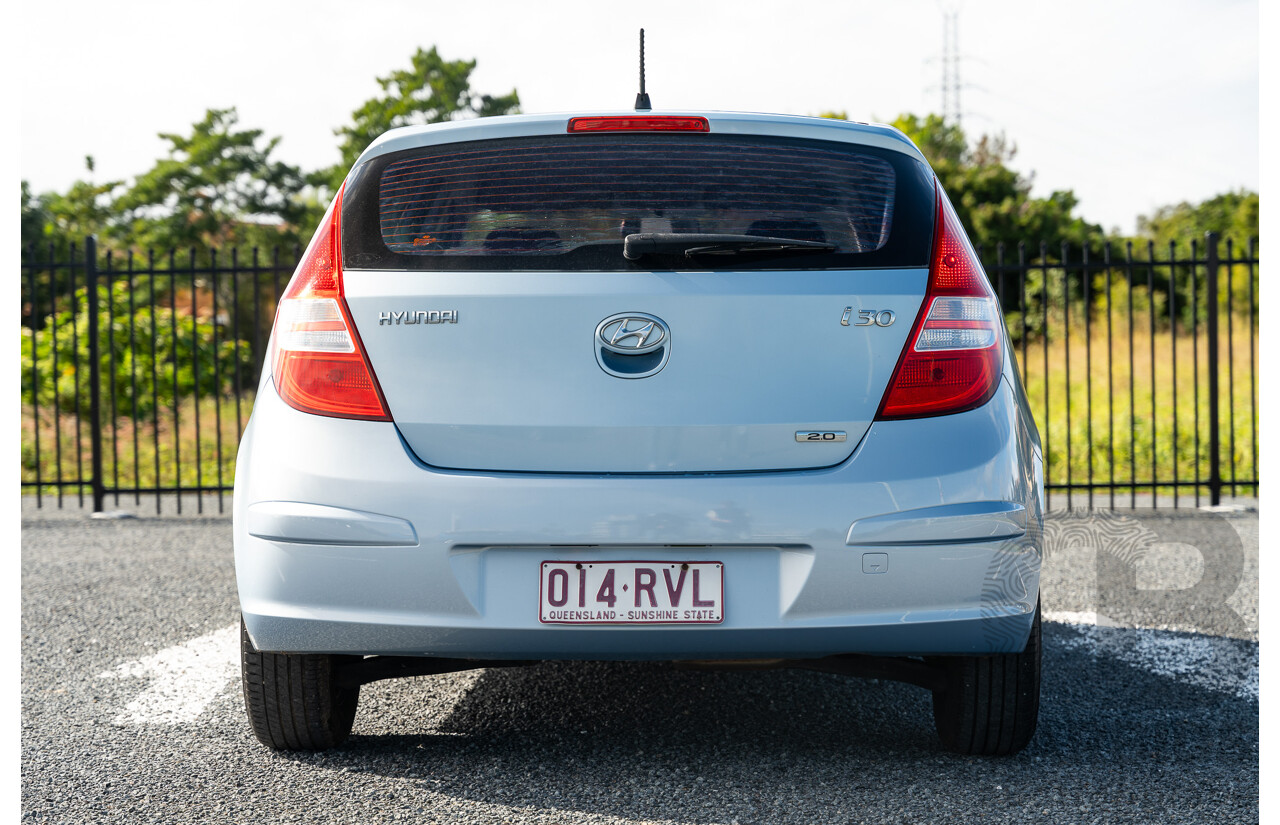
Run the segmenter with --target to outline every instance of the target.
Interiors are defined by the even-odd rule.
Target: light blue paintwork
[[[941,505],[891,513],[860,519],[852,524],[845,542],[850,545],[895,545],[958,542],[997,539],[1014,539],[1026,534],[1027,510],[1023,504],[1007,501],[978,501],[959,504]]]
[[[1042,519],[1036,483],[1040,451],[1006,378],[992,401],[977,410],[946,417],[874,423],[852,458],[833,468],[792,472],[670,476],[467,473],[431,469],[414,458],[392,424],[324,419],[289,409],[265,382],[241,446],[235,502],[236,562],[242,608],[255,645],[267,650],[417,654],[501,658],[676,658],[804,656],[856,651],[909,654],[1019,650],[1029,628],[1038,585],[1041,546],[1034,532],[1024,540],[930,544],[907,531],[885,546],[845,544],[852,524],[869,516],[977,501],[1006,501],[1023,506],[1034,525]],[[588,559],[713,557],[726,565],[726,621],[717,627],[593,628],[542,626],[537,621],[537,563],[576,555]],[[410,520],[420,544],[388,547],[269,541],[249,535],[245,516],[249,503],[275,500],[310,501]],[[984,581],[1013,562],[1020,576],[1007,600],[984,599]],[[864,575],[860,559],[869,549],[888,554],[888,573]]]
[[[926,287],[924,270],[887,273],[609,273],[362,273],[346,283],[348,301],[396,422],[366,422],[308,415],[284,405],[265,375],[238,456],[234,509],[236,569],[243,615],[256,647],[273,651],[506,658],[633,659],[803,657],[850,652],[897,654],[1010,652],[1023,649],[1035,608],[1039,583],[1043,490],[1042,450],[1006,338],[1002,383],[987,405],[950,416],[870,423]],[[715,626],[576,627],[538,623],[538,565],[544,560],[715,560],[725,564],[725,622]],[[658,315],[672,327],[672,361],[654,377],[625,382],[601,372],[589,347],[597,321],[629,310]],[[712,113],[712,128],[872,142],[918,155],[896,130],[812,119]],[[444,140],[562,132],[567,116],[538,116],[396,130],[377,140],[366,155]],[[378,328],[377,313],[409,300],[423,310],[458,309],[459,324]],[[900,320],[891,328],[842,328],[838,318],[849,307],[894,309]],[[744,313],[763,334],[736,359],[726,335]],[[804,428],[848,430],[846,444],[796,444],[793,431]],[[535,316],[528,347],[514,348],[496,331]]]
[[[404,519],[365,512],[348,508],[292,501],[259,501],[246,508],[246,529],[249,535],[263,540],[312,544],[393,546],[418,544],[417,537],[410,522]]]
[[[846,459],[870,425],[921,303],[928,269],[900,270],[604,273],[488,272],[353,272],[345,278],[347,301],[398,428],[416,455],[433,467],[552,472],[692,472],[770,470],[830,466]],[[670,329],[669,360],[661,372],[639,381],[620,380],[598,367],[594,336],[599,321],[619,312],[642,312],[660,317]],[[379,323],[387,309],[457,310],[459,323],[409,326]],[[841,326],[844,308],[894,311],[900,320],[889,326]],[[844,430],[846,443],[797,443],[796,430]]]
[[[887,124],[865,123],[806,116],[735,112],[664,110],[654,110],[646,114],[657,116],[689,116],[706,117],[714,134],[765,134],[778,137],[795,137],[861,144],[894,150],[926,162],[920,151],[902,132]],[[369,145],[357,161],[357,165],[380,155],[411,148],[467,140],[484,140],[541,135],[564,135],[571,117],[617,116],[635,116],[636,112],[628,110],[602,110],[593,112],[556,113],[504,116],[400,128],[389,130]]]

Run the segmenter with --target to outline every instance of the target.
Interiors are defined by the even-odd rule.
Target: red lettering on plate
[[[555,607],[561,607],[566,604],[568,597],[568,576],[566,571],[557,568],[552,570],[548,576],[547,591],[548,603]],[[557,578],[560,578],[560,594],[558,598],[555,594],[555,590]]]
[[[599,589],[596,595],[596,602],[605,602],[611,608],[615,607],[617,599],[614,587],[615,571],[611,567],[606,573]]]
[[[674,606],[678,606],[681,594],[684,586],[687,569],[682,567],[676,583],[673,587],[670,570],[665,568],[664,573],[666,588],[670,599],[670,603]]]
[[[692,595],[693,599],[692,603],[694,607],[711,607],[715,604],[714,600],[701,600],[699,591],[700,585],[700,571],[694,568],[693,575],[693,588]]]
[[[657,606],[656,598],[654,592],[654,587],[656,583],[656,572],[650,568],[635,568],[635,607],[641,607],[641,595],[642,591],[648,593],[651,608]]]

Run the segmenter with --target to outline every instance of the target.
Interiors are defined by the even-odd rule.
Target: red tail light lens
[[[333,417],[389,421],[390,415],[343,298],[340,250],[340,219],[342,194],[341,190],[320,224],[281,299],[275,320],[272,374],[277,392],[288,405],[304,412]]]
[[[612,131],[685,131],[710,132],[709,123],[705,117],[676,116],[627,116],[574,117],[568,120],[568,133]]]
[[[1000,305],[951,204],[941,189],[937,188],[938,212],[927,294],[880,407],[877,419],[897,419],[941,415],[973,409],[989,401],[999,383],[1002,362]]]

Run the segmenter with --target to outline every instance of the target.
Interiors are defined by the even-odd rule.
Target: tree
[[[372,141],[389,129],[409,125],[437,123],[461,118],[513,114],[519,112],[519,98],[515,88],[508,94],[497,96],[476,93],[470,89],[470,75],[477,61],[444,61],[433,46],[429,51],[417,50],[411,59],[411,69],[395,71],[376,80],[385,94],[368,100],[352,113],[352,124],[334,130],[340,141],[341,161],[333,167],[319,171],[311,177],[311,181],[335,191],[359,156]]]
[[[1058,263],[1064,241],[1072,250],[1069,254],[1077,261],[1084,246],[1095,260],[1101,257],[1105,234],[1100,226],[1091,224],[1074,214],[1079,202],[1071,190],[1059,190],[1039,199],[1031,196],[1033,176],[1022,174],[1011,167],[1017,149],[1002,135],[983,135],[973,143],[959,126],[933,114],[921,117],[907,112],[892,122],[919,147],[938,177],[968,235],[988,265],[998,260],[1000,244],[1004,244],[1006,261],[1017,260],[1019,242],[1026,243],[1028,262],[1040,259],[1040,242],[1046,242],[1045,263]],[[1052,305],[1051,314],[1059,312],[1064,298],[1074,304],[1083,300],[1083,283],[1068,279],[1061,267],[1031,270],[1023,287],[1001,296],[1006,311],[1017,319],[1008,326],[1016,339],[1024,333],[1043,334],[1041,315],[1025,319],[1019,311],[1024,296],[1030,306],[1047,300]],[[828,117],[844,113],[826,113]]]
[[[23,180],[21,190],[21,237],[24,258],[30,253],[29,263],[36,268],[23,273],[20,286],[22,297],[22,324],[38,328],[45,320],[45,310],[69,296],[79,275],[77,270],[64,266],[45,266],[53,259],[64,262],[71,256],[72,245],[82,245],[86,236],[105,234],[113,224],[114,216],[112,197],[121,185],[119,181],[96,183],[91,180],[76,180],[65,193],[47,192],[38,196],[33,195],[29,183]],[[94,170],[93,157],[86,156],[86,168],[91,177]]]
[[[1008,165],[1016,157],[1016,148],[1002,136],[983,135],[971,146],[961,127],[932,114],[924,118],[904,113],[893,121],[893,125],[913,140],[930,162],[975,245],[982,247],[985,257],[993,257],[998,244],[1004,243],[1007,250],[1015,251],[1019,241],[1026,241],[1035,258],[1041,240],[1046,241],[1051,254],[1055,254],[1064,240],[1076,248],[1089,244],[1092,253],[1100,251],[1104,236],[1101,226],[1089,223],[1073,213],[1079,202],[1071,190],[1058,190],[1043,198],[1033,198],[1030,193],[1034,177],[1020,174]]]
[[[263,139],[262,130],[235,130],[239,115],[232,109],[210,109],[187,136],[163,133],[159,136],[170,143],[168,157],[158,160],[151,170],[138,177],[113,206],[121,215],[121,227],[133,244],[164,249],[179,247],[225,247],[258,241],[267,245],[297,243],[299,226],[307,211],[299,196],[306,183],[299,168],[271,158],[280,138]]]
[[[65,239],[79,240],[89,235],[103,234],[112,226],[115,212],[111,204],[112,196],[121,185],[122,181],[112,181],[99,184],[81,180],[74,182],[65,194],[49,193],[42,197],[43,206],[48,218],[46,236],[59,242]]]
[[[71,241],[80,242],[85,236],[104,233],[112,224],[115,213],[112,199],[123,182],[115,180],[97,184],[91,179],[96,165],[92,156],[85,156],[85,164],[90,180],[76,180],[65,193],[49,192],[33,197],[28,182],[22,181],[22,221],[21,236],[23,245],[53,243],[59,249]]]
[[[21,180],[21,220],[20,241],[23,249],[45,242],[45,228],[50,220],[48,211],[45,207],[43,199],[33,195],[28,181]]]
[[[1218,194],[1195,204],[1184,202],[1160,207],[1151,214],[1138,217],[1139,244],[1135,242],[1137,257],[1145,258],[1148,253],[1147,241],[1153,242],[1156,259],[1168,256],[1170,244],[1175,244],[1175,257],[1190,257],[1192,241],[1204,242],[1206,232],[1217,232],[1220,237],[1219,254],[1224,260],[1227,254],[1226,240],[1232,241],[1231,257],[1238,258],[1249,256],[1250,240],[1257,240],[1259,233],[1259,194],[1245,189]],[[1257,270],[1238,264],[1223,267],[1232,294],[1231,300],[1236,311],[1246,309],[1257,290]],[[1201,290],[1197,298],[1197,314],[1201,320],[1208,318],[1207,291]],[[1192,322],[1188,302],[1185,298],[1179,306],[1183,324]],[[1185,283],[1190,273],[1180,267],[1179,283]],[[1162,279],[1158,273],[1156,281],[1167,290],[1167,275]],[[1201,249],[1196,255],[1202,256],[1206,253]]]
[[[1079,202],[1071,190],[1056,191],[1043,198],[1030,197],[1034,176],[1024,176],[1009,165],[1016,155],[1016,148],[1002,135],[982,135],[972,146],[962,128],[933,114],[923,117],[905,112],[890,124],[909,137],[926,157],[952,202],[961,221],[976,246],[982,249],[984,257],[994,257],[998,245],[1002,242],[1013,255],[1019,241],[1026,241],[1035,257],[1041,240],[1046,241],[1052,256],[1064,240],[1077,247],[1087,244],[1100,250],[1103,237],[1103,229],[1073,214]],[[848,120],[845,111],[824,111],[820,117]]]
[[[1250,240],[1259,237],[1259,193],[1242,189],[1237,191],[1220,194],[1194,205],[1186,202],[1160,207],[1151,215],[1138,217],[1138,231],[1141,238],[1154,240],[1158,247],[1166,247],[1170,239],[1182,245],[1194,238],[1203,239],[1205,232],[1217,232],[1224,240],[1230,238],[1238,250],[1246,251]]]

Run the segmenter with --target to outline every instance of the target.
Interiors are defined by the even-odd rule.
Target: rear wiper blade
[[[777,252],[795,253],[834,251],[837,247],[832,243],[763,236],[707,233],[634,233],[625,236],[623,252],[625,259],[636,260],[648,254],[682,254],[687,257],[698,255],[732,255],[746,253]]]

